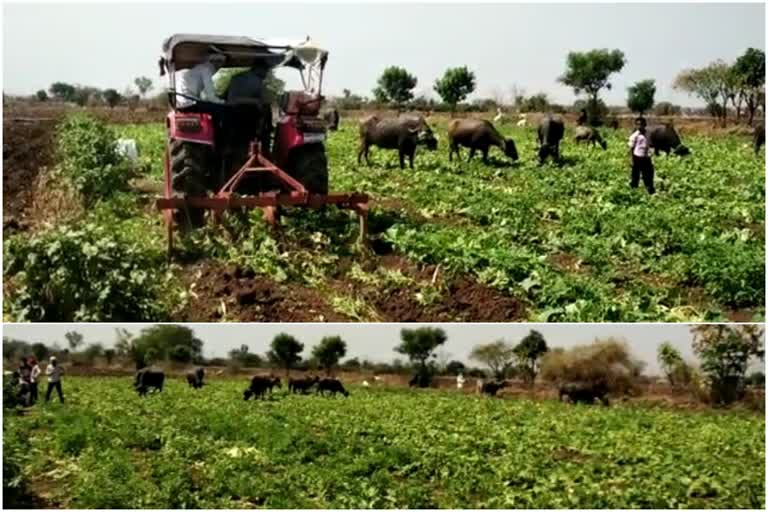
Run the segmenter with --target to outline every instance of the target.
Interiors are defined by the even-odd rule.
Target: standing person
[[[631,165],[631,180],[630,187],[637,188],[641,177],[646,188],[649,194],[655,194],[654,181],[654,169],[650,154],[650,140],[646,130],[646,120],[642,117],[635,118],[635,131],[630,135],[629,142],[629,149]]]
[[[19,378],[18,382],[19,390],[19,399],[25,407],[31,405],[31,368],[26,358],[21,358],[18,370]]]
[[[223,103],[223,100],[216,95],[213,79],[214,74],[226,64],[226,56],[215,52],[211,52],[204,61],[191,68],[181,70],[176,73],[176,92],[185,96],[176,95],[176,106],[178,110],[190,109],[197,105],[195,99],[201,100],[213,103]]]
[[[34,356],[29,358],[29,364],[31,368],[30,377],[31,404],[35,404],[38,399],[38,389],[39,377],[42,371],[35,357]]]
[[[465,378],[464,378],[462,373],[458,373],[456,380],[457,388],[460,392],[462,390],[465,382]]]
[[[61,377],[64,372],[63,368],[57,364],[56,357],[51,355],[46,371],[46,374],[48,378],[48,385],[46,395],[46,402],[50,401],[50,396],[53,389],[56,389],[61,403],[64,403],[63,392],[62,394]]]

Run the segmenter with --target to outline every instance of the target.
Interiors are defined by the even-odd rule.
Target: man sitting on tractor
[[[176,98],[176,105],[178,110],[191,110],[196,105],[196,101],[191,98],[196,98],[213,103],[223,103],[223,100],[216,96],[213,80],[213,75],[226,63],[226,56],[215,52],[210,52],[206,60],[191,68],[178,71],[176,75],[177,79],[176,91],[180,93]]]

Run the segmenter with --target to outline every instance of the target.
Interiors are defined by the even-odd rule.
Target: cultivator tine
[[[368,205],[363,203],[359,203],[354,208],[358,215],[359,225],[359,230],[360,230],[358,242],[365,246],[369,245],[368,244]]]

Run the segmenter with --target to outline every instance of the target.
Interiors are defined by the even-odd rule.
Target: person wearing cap
[[[53,389],[56,389],[58,395],[61,403],[64,403],[63,394],[61,384],[61,377],[64,372],[63,368],[57,364],[56,357],[51,355],[46,371],[46,375],[48,379],[48,385],[46,395],[46,402],[50,401],[50,396]]]
[[[176,92],[182,94],[176,96],[176,105],[177,109],[182,109],[194,106],[196,102],[193,98],[197,98],[204,101],[216,103],[223,103],[223,100],[216,95],[213,79],[214,74],[226,63],[226,56],[212,51],[205,60],[191,68],[181,70],[176,73]]]
[[[41,369],[36,359],[33,355],[28,361],[31,368],[30,377],[30,382],[31,404],[34,404],[38,399],[38,387],[39,377],[41,373]]]

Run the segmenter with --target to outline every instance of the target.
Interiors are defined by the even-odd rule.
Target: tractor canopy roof
[[[328,52],[315,46],[309,39],[291,43],[272,43],[241,36],[228,36],[193,34],[175,34],[163,41],[162,49],[165,62],[172,65],[175,71],[192,67],[204,61],[210,51],[223,54],[228,57],[225,67],[251,67],[256,60],[261,60],[270,67],[287,66],[301,70],[318,62],[325,62]]]

